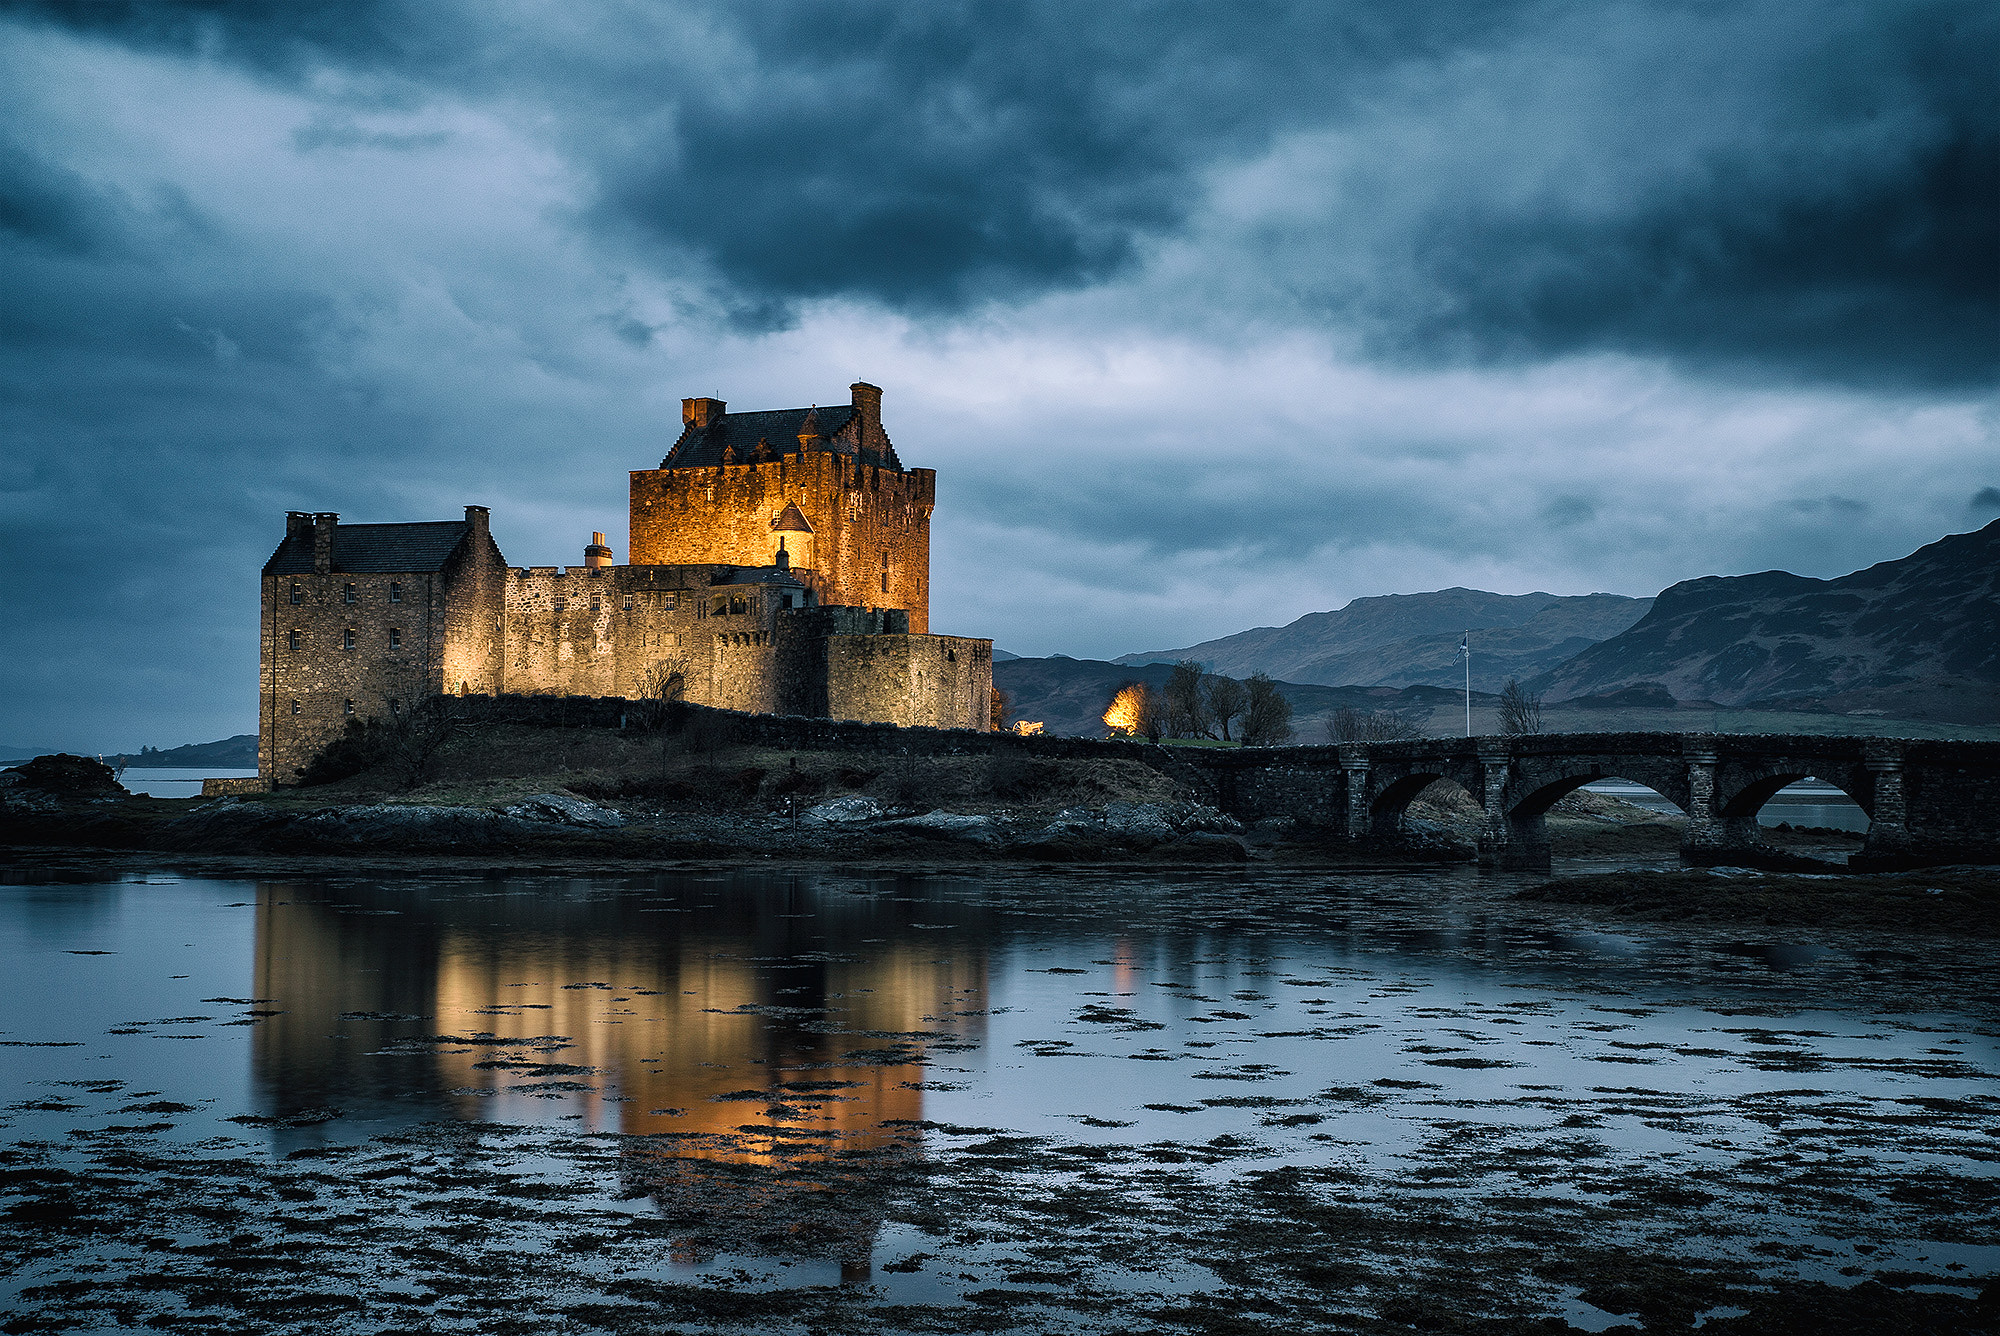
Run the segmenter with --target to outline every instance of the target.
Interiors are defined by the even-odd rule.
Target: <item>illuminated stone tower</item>
[[[684,429],[657,469],[630,474],[630,561],[635,565],[722,564],[753,567],[773,566],[781,546],[796,577],[813,589],[820,604],[908,611],[910,632],[927,633],[929,528],[935,493],[935,471],[903,468],[881,424],[881,389],[856,382],[847,406],[730,413],[724,401],[706,398],[683,399]]]

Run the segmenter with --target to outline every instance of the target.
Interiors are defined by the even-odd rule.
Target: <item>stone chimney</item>
[[[606,535],[601,532],[593,532],[592,541],[585,549],[584,564],[587,568],[607,567],[613,564],[613,552],[606,542]]]
[[[704,428],[726,413],[727,406],[725,401],[711,398],[687,398],[683,401],[683,414],[684,424],[699,428]]]
[[[303,539],[309,536],[312,528],[312,515],[308,512],[286,512],[286,539]]]
[[[881,405],[883,392],[881,388],[865,382],[857,382],[850,386],[852,407],[867,436],[879,435],[881,431]]]
[[[311,517],[313,532],[315,573],[328,574],[332,569],[338,513],[314,513]]]
[[[475,538],[483,538],[489,536],[490,528],[490,513],[487,507],[468,504],[464,509],[465,521],[471,528]]]

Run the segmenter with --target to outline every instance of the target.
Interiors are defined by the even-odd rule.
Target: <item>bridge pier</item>
[[[1483,772],[1482,805],[1487,816],[1478,840],[1478,860],[1481,866],[1511,871],[1550,872],[1551,854],[1544,812],[1520,816],[1509,811],[1510,789],[1514,767],[1511,749],[1504,739],[1485,739],[1479,744],[1478,756]]]
[[[1349,840],[1365,840],[1371,832],[1370,795],[1368,782],[1369,764],[1366,752],[1350,744],[1343,744],[1338,749],[1346,796],[1345,821],[1345,835]]]
[[[1752,864],[1769,857],[1755,813],[1731,815],[1722,808],[1717,781],[1718,752],[1712,735],[1698,735],[1685,738],[1682,749],[1688,766],[1689,799],[1686,828],[1680,852],[1682,861],[1693,866]]]

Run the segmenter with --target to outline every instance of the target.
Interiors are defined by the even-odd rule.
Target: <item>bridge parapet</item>
[[[1644,784],[1674,803],[1688,818],[1681,854],[1692,864],[1755,862],[1772,856],[1762,843],[1757,812],[1780,788],[1810,776],[1838,787],[1872,817],[1868,838],[1856,865],[1887,866],[1949,861],[2000,861],[2000,744],[1784,734],[1599,733],[1428,739],[1321,746],[1188,750],[1192,773],[1206,778],[1212,799],[1243,820],[1285,815],[1325,829],[1331,838],[1393,844],[1410,801],[1436,780],[1451,780],[1487,812],[1479,843],[1481,861],[1502,868],[1545,869],[1550,865],[1545,813],[1563,796],[1594,780],[1621,778]]]

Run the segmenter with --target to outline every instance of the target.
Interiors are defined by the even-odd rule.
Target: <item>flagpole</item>
[[[1464,640],[1465,680],[1465,719],[1466,737],[1471,739],[1472,733],[1470,714],[1470,648],[1469,637],[1470,633],[1468,628]]]

